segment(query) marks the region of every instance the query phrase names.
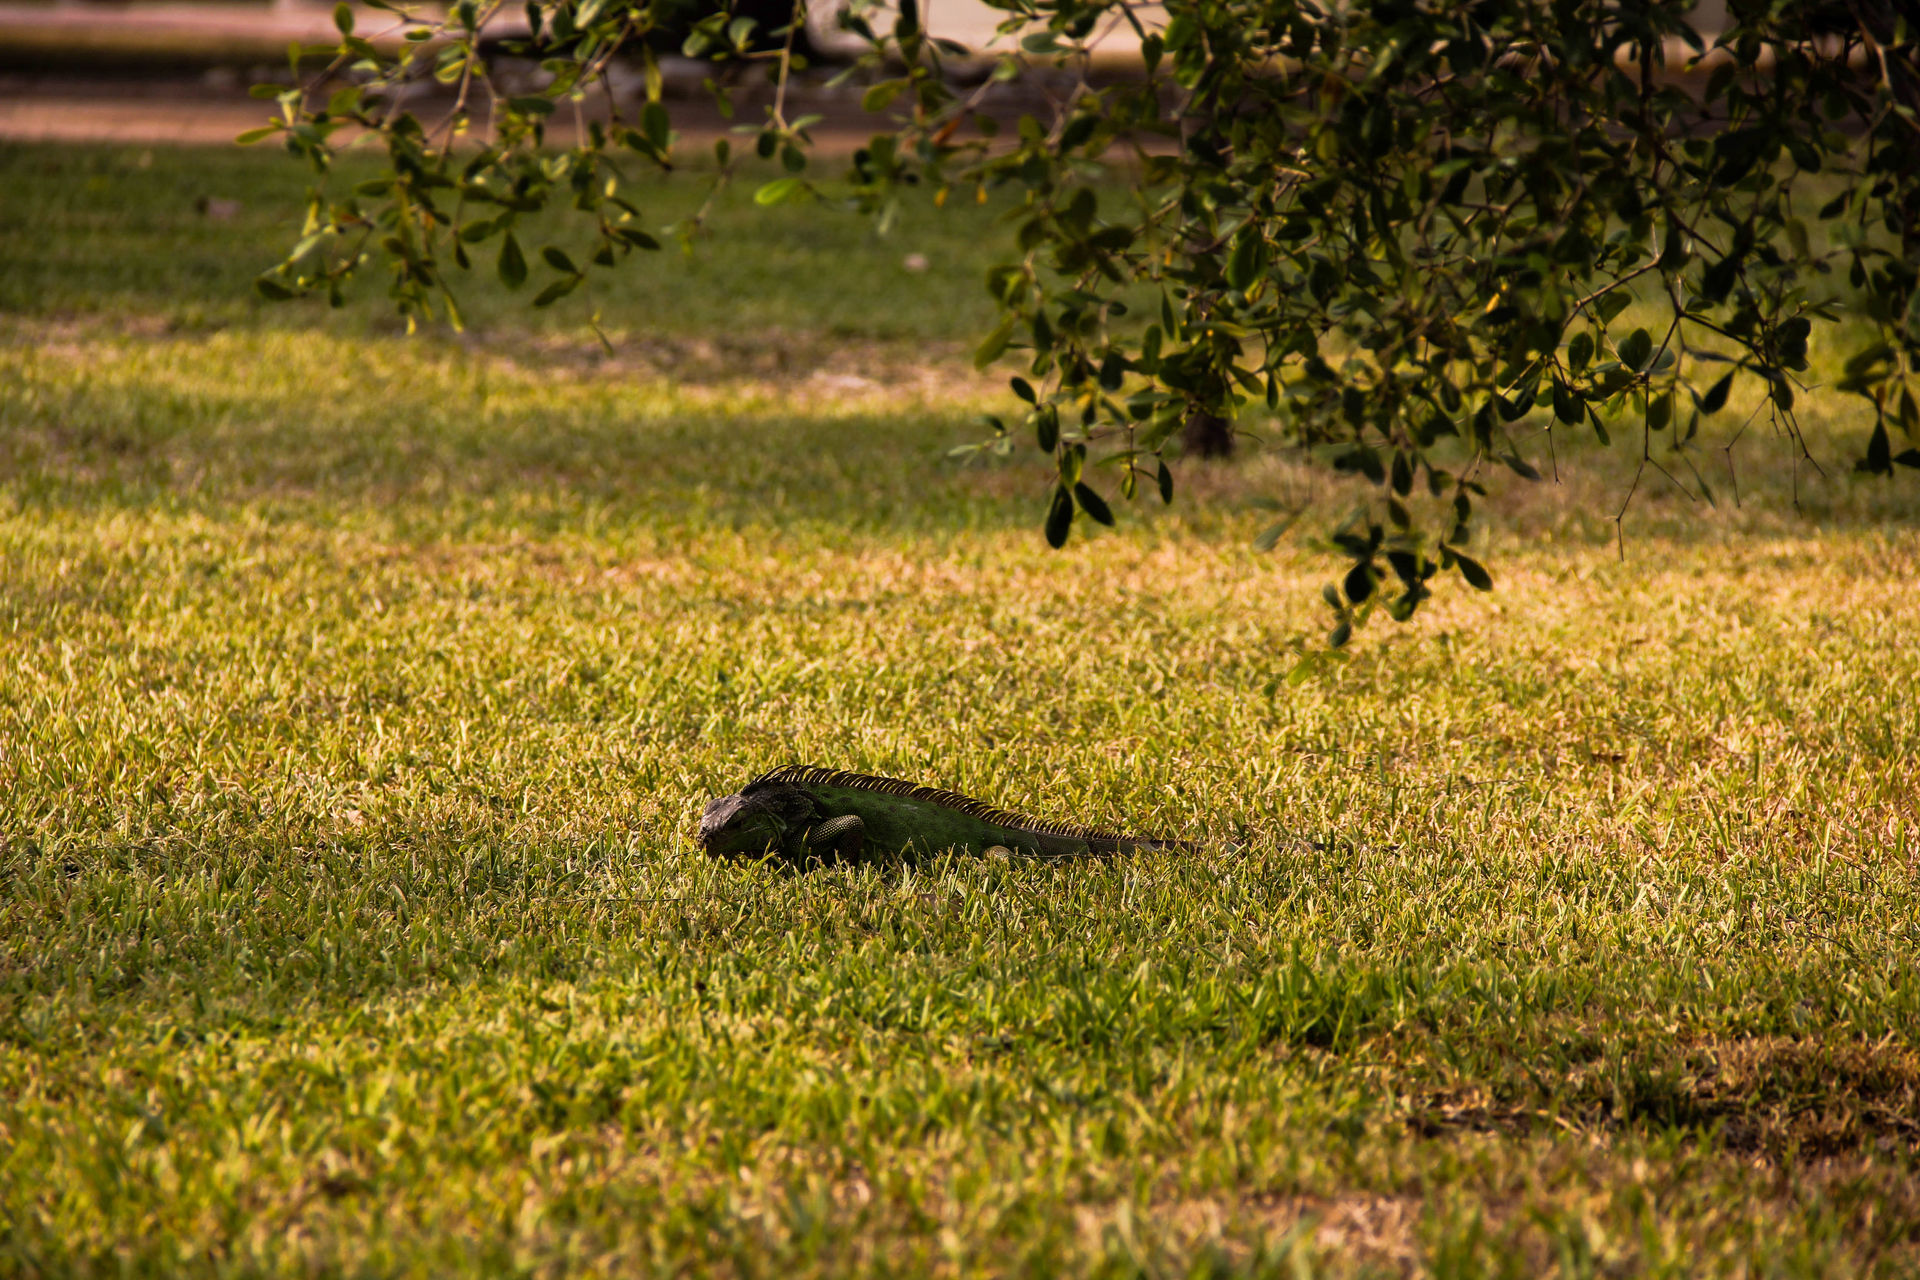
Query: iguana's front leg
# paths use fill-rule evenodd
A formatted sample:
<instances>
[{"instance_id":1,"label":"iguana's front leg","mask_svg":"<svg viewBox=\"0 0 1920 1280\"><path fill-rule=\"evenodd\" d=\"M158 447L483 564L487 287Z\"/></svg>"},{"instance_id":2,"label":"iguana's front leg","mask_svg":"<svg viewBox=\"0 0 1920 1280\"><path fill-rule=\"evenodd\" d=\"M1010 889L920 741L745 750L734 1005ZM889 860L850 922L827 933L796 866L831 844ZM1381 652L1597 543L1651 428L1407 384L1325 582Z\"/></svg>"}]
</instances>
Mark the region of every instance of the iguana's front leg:
<instances>
[{"instance_id":1,"label":"iguana's front leg","mask_svg":"<svg viewBox=\"0 0 1920 1280\"><path fill-rule=\"evenodd\" d=\"M856 860L861 856L866 838L866 825L859 815L844 815L810 827L803 832L799 841L800 848L793 852L802 859L810 855L829 862L848 862Z\"/></svg>"}]
</instances>

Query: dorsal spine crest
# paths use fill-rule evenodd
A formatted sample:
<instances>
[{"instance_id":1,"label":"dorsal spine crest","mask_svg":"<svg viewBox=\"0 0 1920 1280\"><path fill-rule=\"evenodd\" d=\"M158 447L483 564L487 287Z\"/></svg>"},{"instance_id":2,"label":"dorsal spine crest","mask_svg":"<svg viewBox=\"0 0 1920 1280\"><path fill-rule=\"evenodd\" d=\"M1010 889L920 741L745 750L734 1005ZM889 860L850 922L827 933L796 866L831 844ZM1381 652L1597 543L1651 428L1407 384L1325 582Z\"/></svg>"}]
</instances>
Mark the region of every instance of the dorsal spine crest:
<instances>
[{"instance_id":1,"label":"dorsal spine crest","mask_svg":"<svg viewBox=\"0 0 1920 1280\"><path fill-rule=\"evenodd\" d=\"M929 787L898 779L808 765L786 765L755 778L749 786L770 782L783 782L798 786L819 785L901 796L967 814L986 822L1033 835L1055 836L1092 842L1124 842L1133 838L1085 824L1041 821L952 791Z\"/></svg>"}]
</instances>

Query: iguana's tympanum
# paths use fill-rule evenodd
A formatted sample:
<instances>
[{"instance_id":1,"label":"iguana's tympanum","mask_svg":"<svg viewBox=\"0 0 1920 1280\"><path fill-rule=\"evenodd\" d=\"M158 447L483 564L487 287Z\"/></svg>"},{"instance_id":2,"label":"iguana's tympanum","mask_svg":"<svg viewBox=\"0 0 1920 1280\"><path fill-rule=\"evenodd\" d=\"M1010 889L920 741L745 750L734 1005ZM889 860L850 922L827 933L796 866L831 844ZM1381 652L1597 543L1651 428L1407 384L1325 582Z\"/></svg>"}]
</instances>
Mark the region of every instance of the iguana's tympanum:
<instances>
[{"instance_id":1,"label":"iguana's tympanum","mask_svg":"<svg viewBox=\"0 0 1920 1280\"><path fill-rule=\"evenodd\" d=\"M754 779L737 794L717 797L706 806L700 822L700 840L710 855L755 857L774 853L796 861L843 861L869 856L955 851L980 854L997 847L1034 857L1124 853L1152 849L1192 849L1190 842L1129 836L1080 824L1043 822L952 792L883 777L798 765L780 768Z\"/></svg>"}]
</instances>

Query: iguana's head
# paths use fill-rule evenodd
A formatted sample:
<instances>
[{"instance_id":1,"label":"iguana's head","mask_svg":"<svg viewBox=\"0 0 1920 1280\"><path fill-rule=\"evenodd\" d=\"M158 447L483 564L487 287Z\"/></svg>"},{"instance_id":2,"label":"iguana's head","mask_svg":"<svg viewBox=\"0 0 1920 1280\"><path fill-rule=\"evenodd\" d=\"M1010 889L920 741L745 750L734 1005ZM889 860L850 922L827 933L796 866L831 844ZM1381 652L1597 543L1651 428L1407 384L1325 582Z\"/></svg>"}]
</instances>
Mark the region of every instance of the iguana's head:
<instances>
[{"instance_id":1,"label":"iguana's head","mask_svg":"<svg viewBox=\"0 0 1920 1280\"><path fill-rule=\"evenodd\" d=\"M711 856L756 857L770 853L796 854L800 836L819 818L812 800L801 790L785 782L760 781L748 785L738 794L716 797L704 808L699 827L700 842Z\"/></svg>"}]
</instances>

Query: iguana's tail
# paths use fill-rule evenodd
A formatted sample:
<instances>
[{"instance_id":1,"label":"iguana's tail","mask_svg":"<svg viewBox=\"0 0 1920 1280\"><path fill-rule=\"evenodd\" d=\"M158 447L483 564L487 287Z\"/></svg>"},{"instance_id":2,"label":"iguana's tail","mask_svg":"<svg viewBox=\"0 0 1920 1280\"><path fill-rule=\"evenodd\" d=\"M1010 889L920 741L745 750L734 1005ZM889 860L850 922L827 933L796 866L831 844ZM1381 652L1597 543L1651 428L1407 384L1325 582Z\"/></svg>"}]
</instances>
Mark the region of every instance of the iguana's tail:
<instances>
[{"instance_id":1,"label":"iguana's tail","mask_svg":"<svg viewBox=\"0 0 1920 1280\"><path fill-rule=\"evenodd\" d=\"M1091 852L1110 855L1127 854L1145 851L1196 854L1201 852L1202 846L1198 841L1175 838L1118 836L1109 838L1088 840L1087 843Z\"/></svg>"}]
</instances>

